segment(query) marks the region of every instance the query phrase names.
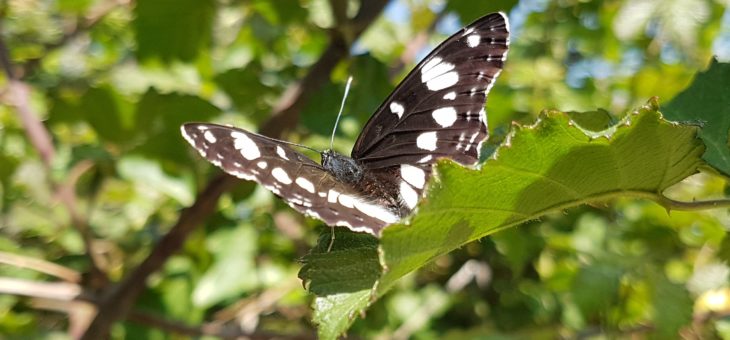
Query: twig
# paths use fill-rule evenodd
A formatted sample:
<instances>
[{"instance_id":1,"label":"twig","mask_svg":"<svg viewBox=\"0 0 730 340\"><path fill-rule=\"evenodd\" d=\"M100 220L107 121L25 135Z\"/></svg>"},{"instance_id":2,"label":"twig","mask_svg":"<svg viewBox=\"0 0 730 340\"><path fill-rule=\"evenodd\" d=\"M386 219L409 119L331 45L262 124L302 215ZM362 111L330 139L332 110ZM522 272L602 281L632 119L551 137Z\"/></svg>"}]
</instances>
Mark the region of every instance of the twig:
<instances>
[{"instance_id":1,"label":"twig","mask_svg":"<svg viewBox=\"0 0 730 340\"><path fill-rule=\"evenodd\" d=\"M673 200L664 196L660 195L657 199L659 203L669 210L688 211L694 211L711 209L722 208L730 208L730 200L726 199L712 200L685 202Z\"/></svg>"},{"instance_id":2,"label":"twig","mask_svg":"<svg viewBox=\"0 0 730 340\"><path fill-rule=\"evenodd\" d=\"M72 301L76 300L87 301L92 301L94 298L85 293L80 285L74 283L62 282L41 282L12 278L0 277L0 293L32 297L58 300L63 301Z\"/></svg>"},{"instance_id":3,"label":"twig","mask_svg":"<svg viewBox=\"0 0 730 340\"><path fill-rule=\"evenodd\" d=\"M211 324L221 324L229 322L234 319L238 320L237 324L244 330L254 330L259 321L259 316L272 309L276 306L281 299L295 289L300 289L301 285L296 277L292 277L292 279L285 281L274 287L272 287L264 291L259 295L243 299L232 305L214 314L213 319L217 320Z\"/></svg>"},{"instance_id":4,"label":"twig","mask_svg":"<svg viewBox=\"0 0 730 340\"><path fill-rule=\"evenodd\" d=\"M20 268L25 268L37 271L49 275L62 279L67 282L74 283L79 283L81 280L81 274L76 271L60 265L40 259L4 252L0 252L0 263L2 263Z\"/></svg>"}]
</instances>

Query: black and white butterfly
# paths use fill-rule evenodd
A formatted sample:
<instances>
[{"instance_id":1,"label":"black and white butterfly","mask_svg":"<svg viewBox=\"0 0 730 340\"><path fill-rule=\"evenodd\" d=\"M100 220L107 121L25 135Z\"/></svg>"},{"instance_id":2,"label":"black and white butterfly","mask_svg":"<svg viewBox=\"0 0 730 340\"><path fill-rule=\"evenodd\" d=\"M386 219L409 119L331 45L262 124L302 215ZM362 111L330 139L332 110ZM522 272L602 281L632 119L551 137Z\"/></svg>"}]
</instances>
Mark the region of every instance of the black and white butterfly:
<instances>
[{"instance_id":1,"label":"black and white butterfly","mask_svg":"<svg viewBox=\"0 0 730 340\"><path fill-rule=\"evenodd\" d=\"M366 232L379 236L382 229L408 215L415 207L431 174L433 162L441 158L448 158L464 165L474 165L478 160L481 143L487 136L485 102L489 91L502 69L509 43L508 19L503 13L494 13L482 17L450 37L436 48L410 72L368 121L357 140L349 157L328 150L321 153L321 165L289 147L283 142L237 128L212 124L188 123L181 127L182 135L209 161L231 175L258 182L286 201L293 208L305 214L322 220L329 225L343 226L357 232Z\"/></svg>"}]
</instances>

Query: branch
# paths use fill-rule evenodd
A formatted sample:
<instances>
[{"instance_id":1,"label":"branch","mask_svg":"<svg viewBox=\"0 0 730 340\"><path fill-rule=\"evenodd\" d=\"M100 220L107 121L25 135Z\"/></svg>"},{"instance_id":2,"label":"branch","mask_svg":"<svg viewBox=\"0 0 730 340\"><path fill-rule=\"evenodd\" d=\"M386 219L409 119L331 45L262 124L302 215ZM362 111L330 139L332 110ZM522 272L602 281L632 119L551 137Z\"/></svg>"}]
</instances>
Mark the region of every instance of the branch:
<instances>
[{"instance_id":1,"label":"branch","mask_svg":"<svg viewBox=\"0 0 730 340\"><path fill-rule=\"evenodd\" d=\"M668 211L674 210L681 211L695 211L722 208L730 208L730 199L723 199L699 201L686 202L674 200L667 197L660 193L647 192L643 191L619 191L608 193L608 195L617 197L622 196L642 198L652 200L661 205Z\"/></svg>"},{"instance_id":2,"label":"branch","mask_svg":"<svg viewBox=\"0 0 730 340\"><path fill-rule=\"evenodd\" d=\"M92 301L93 297L85 293L80 285L74 283L62 282L39 282L21 279L0 277L0 293L7 294L64 301Z\"/></svg>"},{"instance_id":3,"label":"branch","mask_svg":"<svg viewBox=\"0 0 730 340\"><path fill-rule=\"evenodd\" d=\"M79 283L81 280L81 276L78 272L63 266L40 259L4 252L0 252L0 263L2 263L20 268L24 268L37 271L49 275L59 278L71 283Z\"/></svg>"},{"instance_id":4,"label":"branch","mask_svg":"<svg viewBox=\"0 0 730 340\"><path fill-rule=\"evenodd\" d=\"M658 202L662 205L668 210L693 211L712 209L721 208L730 208L730 200L726 199L712 200L701 201L685 202L673 200L664 196L659 195Z\"/></svg>"}]
</instances>

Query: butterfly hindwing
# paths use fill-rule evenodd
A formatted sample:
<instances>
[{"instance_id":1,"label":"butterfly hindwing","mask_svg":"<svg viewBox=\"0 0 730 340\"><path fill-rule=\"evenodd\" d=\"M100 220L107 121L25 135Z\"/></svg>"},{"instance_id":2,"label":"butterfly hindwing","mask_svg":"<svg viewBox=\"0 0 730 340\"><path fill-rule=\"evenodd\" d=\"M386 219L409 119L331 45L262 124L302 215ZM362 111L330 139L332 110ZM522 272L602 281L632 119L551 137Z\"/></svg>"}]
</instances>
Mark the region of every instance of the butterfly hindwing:
<instances>
[{"instance_id":1,"label":"butterfly hindwing","mask_svg":"<svg viewBox=\"0 0 730 340\"><path fill-rule=\"evenodd\" d=\"M480 144L487 136L485 104L487 94L501 70L508 49L509 37L507 18L503 13L494 13L481 18L450 37L435 49L411 71L370 119L357 140L352 152L352 157L371 169L395 166L402 164L424 165L424 169L438 158L448 158L465 165L476 164Z\"/></svg>"},{"instance_id":2,"label":"butterfly hindwing","mask_svg":"<svg viewBox=\"0 0 730 340\"><path fill-rule=\"evenodd\" d=\"M256 181L283 199L293 208L304 214L321 219L327 224L344 226L356 231L365 231L373 233L386 225L398 221L398 216L365 198L351 186L341 183L320 165L304 155L292 149L282 142L237 128L213 124L197 123L188 123L181 127L182 135L203 157L229 174L243 179Z\"/></svg>"}]
</instances>

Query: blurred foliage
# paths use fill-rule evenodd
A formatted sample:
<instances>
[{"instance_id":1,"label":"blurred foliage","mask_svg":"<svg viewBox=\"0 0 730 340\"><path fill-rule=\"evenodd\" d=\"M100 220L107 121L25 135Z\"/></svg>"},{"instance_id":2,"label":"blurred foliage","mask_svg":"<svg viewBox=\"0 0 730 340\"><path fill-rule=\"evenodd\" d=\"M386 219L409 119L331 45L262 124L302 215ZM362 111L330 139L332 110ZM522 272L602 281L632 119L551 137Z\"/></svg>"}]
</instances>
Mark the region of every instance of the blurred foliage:
<instances>
[{"instance_id":1,"label":"blurred foliage","mask_svg":"<svg viewBox=\"0 0 730 340\"><path fill-rule=\"evenodd\" d=\"M75 189L77 210L88 222L98 266L115 282L132 272L218 170L199 158L179 136L179 124L186 121L212 121L257 130L287 87L305 75L327 46L330 29L337 25L328 1L148 0L9 0L0 2L0 36L13 66L30 88L30 106L50 132L55 152L51 164L45 166L5 88L10 84L4 73L0 80L0 249L3 253L50 261L83 274L91 271L88 250L66 207L59 201L59 185L68 183ZM536 218L434 257L425 267L389 284L390 291L371 306L351 327L347 334L367 338L439 338L678 337L730 338L729 240L725 237L730 221L727 209L670 212L650 200L616 198ZM623 119L623 113L658 95L670 119L705 123L699 137L714 141L720 156L704 159L714 168L687 178L663 191L666 196L686 202L728 197L727 169L711 159L727 160L728 128L711 124L701 107L717 117L727 110L727 87L689 87L695 74L706 69L715 54L722 63L730 60L730 23L726 0L634 0L408 1L393 1L351 49L353 55L337 66L324 87L304 105L298 127L285 138L324 150L348 74L355 78L347 109L336 135L335 148L347 152L368 117L417 60L400 60L407 48L416 48L420 58L451 32L491 10L509 12L513 34L506 68L491 92L487 106L493 142L505 138L513 121L532 126L543 108L577 112L570 117L593 132ZM324 315L314 315L311 304L328 303L303 290L297 272L330 263L331 257L316 257L330 239L330 229L293 211L261 187L241 181L220 200L215 213L186 240L183 250L168 259L163 269L149 278L147 288L133 309L197 328L203 323L237 325L245 331L293 335L312 334ZM82 312L75 305L10 294L0 290L0 334L8 338L59 338L75 325ZM333 251L345 251L340 263L361 260L363 272L335 264L322 274L334 280L352 277L350 291L361 289L364 282L378 276L376 239L337 230ZM115 325L111 338L176 338L162 324L131 319ZM58 278L2 260L0 277L54 283ZM362 294L330 296L333 303L343 308L372 301L369 290ZM359 1L345 1L348 16L357 11ZM429 35L424 46L413 45L424 31ZM315 257L299 262L313 248Z\"/></svg>"}]
</instances>

